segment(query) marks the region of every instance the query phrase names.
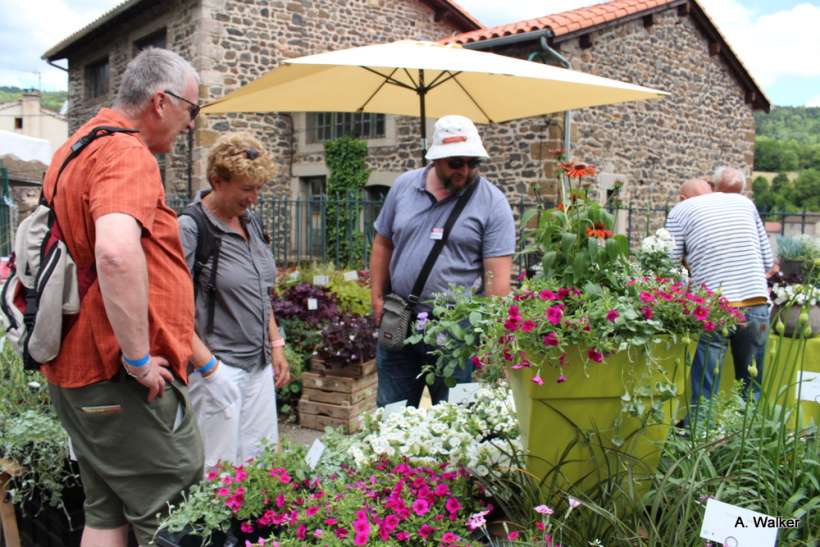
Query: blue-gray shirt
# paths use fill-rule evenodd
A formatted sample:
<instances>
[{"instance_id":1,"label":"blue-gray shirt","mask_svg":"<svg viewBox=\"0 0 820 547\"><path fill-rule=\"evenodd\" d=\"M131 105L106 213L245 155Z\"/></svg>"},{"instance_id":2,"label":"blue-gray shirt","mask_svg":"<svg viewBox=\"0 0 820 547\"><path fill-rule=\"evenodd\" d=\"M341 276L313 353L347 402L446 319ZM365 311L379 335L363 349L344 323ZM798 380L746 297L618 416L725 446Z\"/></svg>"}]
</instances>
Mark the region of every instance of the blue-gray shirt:
<instances>
[{"instance_id":1,"label":"blue-gray shirt","mask_svg":"<svg viewBox=\"0 0 820 547\"><path fill-rule=\"evenodd\" d=\"M264 241L258 225L250 220L250 213L246 211L240 219L249 235L249 242L222 221L215 217L207 207L203 206L203 210L210 221L223 232L216 282L217 286L214 317L214 333L206 334L208 311L203 289L212 272L213 257L202 268L196 289L196 332L213 354L226 364L250 371L271 362L271 351L268 344L268 332L271 309L269 295L275 283L276 267L270 249ZM197 238L197 226L194 218L184 215L179 217L180 237L188 267L193 271ZM212 189L204 189L196 197L192 203L199 203Z\"/></svg>"},{"instance_id":2,"label":"blue-gray shirt","mask_svg":"<svg viewBox=\"0 0 820 547\"><path fill-rule=\"evenodd\" d=\"M510 205L504 194L483 177L473 183L479 185L456 222L446 244L436 262L420 296L421 302L431 300L433 293L448 292L450 284L470 286L480 279L477 294L482 295L484 291L484 274L483 259L511 255L515 252L515 225ZM425 180L430 166L405 173L398 177L388 194L383 208L374 224L376 231L385 238L392 241L394 248L389 267L391 291L407 299L435 242L432 236L434 229L442 229L461 194L453 195L439 201L425 188ZM430 311L431 304L418 304L415 312Z\"/></svg>"}]
</instances>

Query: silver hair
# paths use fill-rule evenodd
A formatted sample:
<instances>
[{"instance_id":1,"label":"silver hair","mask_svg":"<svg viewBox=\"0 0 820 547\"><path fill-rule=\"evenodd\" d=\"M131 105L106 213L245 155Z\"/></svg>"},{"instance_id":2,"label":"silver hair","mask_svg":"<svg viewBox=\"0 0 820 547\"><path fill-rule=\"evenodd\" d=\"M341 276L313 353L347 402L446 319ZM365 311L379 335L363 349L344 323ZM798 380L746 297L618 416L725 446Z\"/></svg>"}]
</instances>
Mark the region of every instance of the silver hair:
<instances>
[{"instance_id":1,"label":"silver hair","mask_svg":"<svg viewBox=\"0 0 820 547\"><path fill-rule=\"evenodd\" d=\"M746 187L746 178L743 172L737 169L726 166L719 166L714 171L712 178L716 190L720 188L723 183L731 185L734 182L740 182L741 186L739 192L744 192ZM733 172L729 174L730 180L723 181L724 173L728 168Z\"/></svg>"},{"instance_id":2,"label":"silver hair","mask_svg":"<svg viewBox=\"0 0 820 547\"><path fill-rule=\"evenodd\" d=\"M183 96L192 76L199 85L200 80L196 71L190 63L179 55L167 49L148 47L142 51L130 61L123 75L117 96L114 102L114 107L133 114L140 111L157 91L168 90Z\"/></svg>"}]
</instances>

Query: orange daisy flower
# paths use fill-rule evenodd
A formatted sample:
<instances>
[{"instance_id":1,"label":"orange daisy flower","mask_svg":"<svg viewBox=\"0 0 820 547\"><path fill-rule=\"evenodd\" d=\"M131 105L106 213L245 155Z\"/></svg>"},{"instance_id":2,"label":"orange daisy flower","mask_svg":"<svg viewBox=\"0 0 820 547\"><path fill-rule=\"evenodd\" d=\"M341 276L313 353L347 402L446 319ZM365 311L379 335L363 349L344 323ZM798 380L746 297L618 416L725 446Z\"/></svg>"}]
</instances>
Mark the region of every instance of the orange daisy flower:
<instances>
[{"instance_id":1,"label":"orange daisy flower","mask_svg":"<svg viewBox=\"0 0 820 547\"><path fill-rule=\"evenodd\" d=\"M587 229L587 237L596 237L606 239L612 236L612 231L605 229L605 226L601 223L593 223L595 224Z\"/></svg>"},{"instance_id":2,"label":"orange daisy flower","mask_svg":"<svg viewBox=\"0 0 820 547\"><path fill-rule=\"evenodd\" d=\"M573 166L571 165L567 167L562 165L566 170L566 175L570 177L581 177L595 174L595 168L582 164L577 164Z\"/></svg>"}]
</instances>

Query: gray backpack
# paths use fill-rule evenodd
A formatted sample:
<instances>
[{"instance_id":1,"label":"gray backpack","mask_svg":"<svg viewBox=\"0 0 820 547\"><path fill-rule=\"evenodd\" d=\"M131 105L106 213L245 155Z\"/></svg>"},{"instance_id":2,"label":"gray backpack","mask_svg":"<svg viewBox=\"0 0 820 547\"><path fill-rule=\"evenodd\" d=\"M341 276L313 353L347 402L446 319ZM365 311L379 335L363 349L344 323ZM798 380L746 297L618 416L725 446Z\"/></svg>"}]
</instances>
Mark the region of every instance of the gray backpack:
<instances>
[{"instance_id":1,"label":"gray backpack","mask_svg":"<svg viewBox=\"0 0 820 547\"><path fill-rule=\"evenodd\" d=\"M119 132L136 133L137 130L116 127L98 126L71 146L72 150L60 168L50 202L42 192L36 210L19 225L15 238L14 252L10 258L11 273L0 293L0 318L6 326L6 336L14 349L22 356L25 370L34 370L57 357L64 337L78 317L81 300L97 276L93 265L88 268L78 268L71 256L53 209L61 174L69 162L78 156L87 145L97 138Z\"/></svg>"}]
</instances>

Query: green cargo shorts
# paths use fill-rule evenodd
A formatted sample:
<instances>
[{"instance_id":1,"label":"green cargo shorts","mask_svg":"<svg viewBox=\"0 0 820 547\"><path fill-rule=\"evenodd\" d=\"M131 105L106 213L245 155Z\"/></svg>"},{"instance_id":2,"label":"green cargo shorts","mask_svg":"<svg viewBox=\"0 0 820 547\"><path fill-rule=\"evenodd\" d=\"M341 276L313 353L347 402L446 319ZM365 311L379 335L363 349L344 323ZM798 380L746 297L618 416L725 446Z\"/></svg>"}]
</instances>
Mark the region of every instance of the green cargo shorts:
<instances>
[{"instance_id":1,"label":"green cargo shorts","mask_svg":"<svg viewBox=\"0 0 820 547\"><path fill-rule=\"evenodd\" d=\"M106 530L118 528L128 523L132 525L140 545L148 545L158 529L159 519L168 514L168 503L177 504L182 501L182 493L202 478L204 462L202 444L186 386L178 379L166 386L164 397L155 398L150 404L146 401L148 391L144 386L122 374L113 379L78 388L64 388L50 384L49 390L56 412L69 435L79 466L86 499L84 506L87 526L95 529Z\"/></svg>"}]
</instances>

